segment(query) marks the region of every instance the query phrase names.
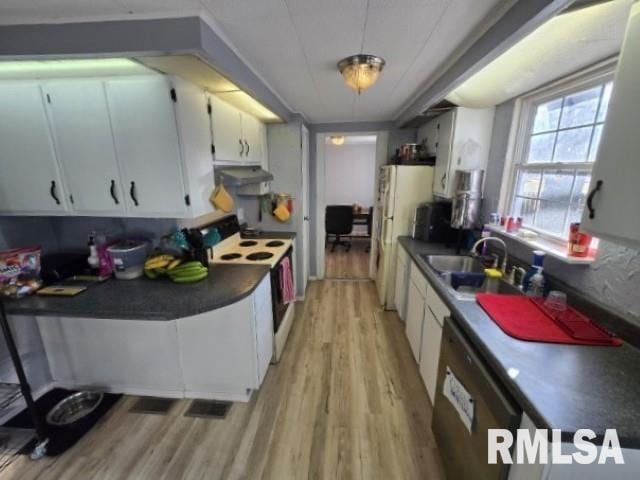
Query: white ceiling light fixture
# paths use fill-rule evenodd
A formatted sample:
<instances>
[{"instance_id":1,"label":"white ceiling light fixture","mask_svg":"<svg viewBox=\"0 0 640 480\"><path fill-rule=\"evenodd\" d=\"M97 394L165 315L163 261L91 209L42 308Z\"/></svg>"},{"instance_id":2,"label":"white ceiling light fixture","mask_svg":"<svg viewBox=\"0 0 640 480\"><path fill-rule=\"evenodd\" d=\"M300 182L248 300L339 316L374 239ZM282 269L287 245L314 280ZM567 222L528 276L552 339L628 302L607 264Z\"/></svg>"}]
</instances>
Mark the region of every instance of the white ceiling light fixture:
<instances>
[{"instance_id":1,"label":"white ceiling light fixture","mask_svg":"<svg viewBox=\"0 0 640 480\"><path fill-rule=\"evenodd\" d=\"M348 86L360 94L365 90L371 87L377 80L386 62L380 57L374 55L364 54L357 54L345 58L340 61L337 66L347 86Z\"/></svg>"},{"instance_id":2,"label":"white ceiling light fixture","mask_svg":"<svg viewBox=\"0 0 640 480\"><path fill-rule=\"evenodd\" d=\"M356 91L359 95L364 91L371 87L377 80L386 62L383 58L374 55L364 54L365 41L369 16L370 4L370 0L366 0L366 4L360 49L360 53L346 57L338 62L337 67L346 85Z\"/></svg>"},{"instance_id":3,"label":"white ceiling light fixture","mask_svg":"<svg viewBox=\"0 0 640 480\"><path fill-rule=\"evenodd\" d=\"M344 144L345 142L345 136L341 135L332 135L330 138L330 140L333 145L340 146Z\"/></svg>"}]
</instances>

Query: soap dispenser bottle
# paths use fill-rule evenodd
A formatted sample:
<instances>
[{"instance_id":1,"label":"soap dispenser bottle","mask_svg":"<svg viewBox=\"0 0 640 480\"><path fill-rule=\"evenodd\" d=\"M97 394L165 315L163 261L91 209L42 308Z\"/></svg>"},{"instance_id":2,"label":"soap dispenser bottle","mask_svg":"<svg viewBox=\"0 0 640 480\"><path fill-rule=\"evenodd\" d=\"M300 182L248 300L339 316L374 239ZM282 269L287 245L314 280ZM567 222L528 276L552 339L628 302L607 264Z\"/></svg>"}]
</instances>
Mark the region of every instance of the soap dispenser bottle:
<instances>
[{"instance_id":1,"label":"soap dispenser bottle","mask_svg":"<svg viewBox=\"0 0 640 480\"><path fill-rule=\"evenodd\" d=\"M531 278L529 283L529 287L527 291L527 296L534 297L540 297L544 296L545 282L542 266L534 266L536 272Z\"/></svg>"}]
</instances>

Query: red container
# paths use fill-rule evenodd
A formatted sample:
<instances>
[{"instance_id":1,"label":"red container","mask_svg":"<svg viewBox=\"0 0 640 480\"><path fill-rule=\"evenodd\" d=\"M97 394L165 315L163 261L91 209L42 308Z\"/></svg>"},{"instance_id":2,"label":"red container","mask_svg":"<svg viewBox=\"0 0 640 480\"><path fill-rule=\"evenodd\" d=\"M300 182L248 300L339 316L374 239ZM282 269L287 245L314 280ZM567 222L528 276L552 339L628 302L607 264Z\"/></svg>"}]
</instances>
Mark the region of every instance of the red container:
<instances>
[{"instance_id":1,"label":"red container","mask_svg":"<svg viewBox=\"0 0 640 480\"><path fill-rule=\"evenodd\" d=\"M587 257L589 254L591 244L593 237L586 233L580 231L580 223L572 223L570 226L570 230L568 246L568 253L570 256L581 257Z\"/></svg>"}]
</instances>

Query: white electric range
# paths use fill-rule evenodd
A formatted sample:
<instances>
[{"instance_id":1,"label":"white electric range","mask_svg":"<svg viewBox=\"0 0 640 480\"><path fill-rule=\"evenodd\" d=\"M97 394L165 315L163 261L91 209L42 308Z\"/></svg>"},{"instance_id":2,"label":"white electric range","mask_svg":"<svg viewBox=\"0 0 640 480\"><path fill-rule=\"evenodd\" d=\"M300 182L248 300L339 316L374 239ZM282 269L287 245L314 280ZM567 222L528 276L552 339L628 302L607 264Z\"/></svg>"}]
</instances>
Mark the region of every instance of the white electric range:
<instances>
[{"instance_id":1,"label":"white electric range","mask_svg":"<svg viewBox=\"0 0 640 480\"><path fill-rule=\"evenodd\" d=\"M293 243L291 239L280 239L272 238L268 239L254 238L242 238L239 233L236 233L222 241L213 248L213 255L209 262L214 263L253 264L269 265L273 269L279 262L287 252Z\"/></svg>"},{"instance_id":2,"label":"white electric range","mask_svg":"<svg viewBox=\"0 0 640 480\"><path fill-rule=\"evenodd\" d=\"M274 343L272 363L277 363L280 359L295 316L295 301L290 303L284 303L280 290L280 274L281 264L285 257L289 259L295 292L295 255L292 238L271 238L277 237L277 233L269 233L267 238L260 237L260 233L254 233L254 238L241 238L237 218L233 215L215 223L208 228L217 227L225 238L208 251L209 260L210 264L268 265L270 269L271 289L274 336Z\"/></svg>"}]
</instances>

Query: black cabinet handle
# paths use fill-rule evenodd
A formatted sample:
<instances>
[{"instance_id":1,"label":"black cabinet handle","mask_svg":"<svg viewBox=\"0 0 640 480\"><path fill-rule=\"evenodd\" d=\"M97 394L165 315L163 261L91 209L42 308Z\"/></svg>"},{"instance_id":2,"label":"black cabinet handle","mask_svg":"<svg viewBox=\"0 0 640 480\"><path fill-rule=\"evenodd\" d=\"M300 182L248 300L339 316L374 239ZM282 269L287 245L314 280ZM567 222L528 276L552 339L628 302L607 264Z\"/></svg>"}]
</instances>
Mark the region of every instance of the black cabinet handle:
<instances>
[{"instance_id":1,"label":"black cabinet handle","mask_svg":"<svg viewBox=\"0 0 640 480\"><path fill-rule=\"evenodd\" d=\"M57 195L56 188L56 184L55 180L52 180L51 183L50 190L50 194L51 196L55 201L58 206L61 203Z\"/></svg>"},{"instance_id":2,"label":"black cabinet handle","mask_svg":"<svg viewBox=\"0 0 640 480\"><path fill-rule=\"evenodd\" d=\"M119 201L116 195L115 186L115 180L112 179L111 181L110 188L110 194L115 204L118 205L119 203Z\"/></svg>"},{"instance_id":3,"label":"black cabinet handle","mask_svg":"<svg viewBox=\"0 0 640 480\"><path fill-rule=\"evenodd\" d=\"M133 201L135 206L139 206L138 199L137 199L135 182L133 181L131 181L130 190L130 194L131 198Z\"/></svg>"},{"instance_id":4,"label":"black cabinet handle","mask_svg":"<svg viewBox=\"0 0 640 480\"><path fill-rule=\"evenodd\" d=\"M446 171L442 177L441 181L441 185L444 190L445 187L445 182L447 175Z\"/></svg>"},{"instance_id":5,"label":"black cabinet handle","mask_svg":"<svg viewBox=\"0 0 640 480\"><path fill-rule=\"evenodd\" d=\"M244 149L245 149L244 145L241 138L240 140L239 138L240 150L240 156L242 157L244 153Z\"/></svg>"},{"instance_id":6,"label":"black cabinet handle","mask_svg":"<svg viewBox=\"0 0 640 480\"><path fill-rule=\"evenodd\" d=\"M244 142L246 146L246 154L244 155L248 156L250 151L250 146L246 140L244 140Z\"/></svg>"},{"instance_id":7,"label":"black cabinet handle","mask_svg":"<svg viewBox=\"0 0 640 480\"><path fill-rule=\"evenodd\" d=\"M596 194L601 188L603 184L603 180L598 180L595 186L589 194L587 200L587 205L589 212L589 218L592 219L595 217L595 210L592 204L594 198Z\"/></svg>"}]
</instances>

